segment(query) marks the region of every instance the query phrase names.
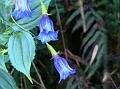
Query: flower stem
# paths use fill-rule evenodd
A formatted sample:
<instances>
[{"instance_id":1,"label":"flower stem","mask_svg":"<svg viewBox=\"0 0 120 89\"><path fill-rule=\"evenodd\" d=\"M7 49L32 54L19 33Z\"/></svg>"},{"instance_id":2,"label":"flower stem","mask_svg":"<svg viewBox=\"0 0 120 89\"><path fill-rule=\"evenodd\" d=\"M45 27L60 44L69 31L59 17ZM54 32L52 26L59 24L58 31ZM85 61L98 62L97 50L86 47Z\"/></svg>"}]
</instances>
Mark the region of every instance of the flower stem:
<instances>
[{"instance_id":1,"label":"flower stem","mask_svg":"<svg viewBox=\"0 0 120 89\"><path fill-rule=\"evenodd\" d=\"M24 31L28 32L34 36L35 38L35 35L31 32L27 30L20 25L16 22L12 15L11 14L11 18L15 24L19 27Z\"/></svg>"},{"instance_id":2,"label":"flower stem","mask_svg":"<svg viewBox=\"0 0 120 89\"><path fill-rule=\"evenodd\" d=\"M19 27L24 30L27 30L24 28L15 21L12 15L11 16L11 17L14 23Z\"/></svg>"}]
</instances>

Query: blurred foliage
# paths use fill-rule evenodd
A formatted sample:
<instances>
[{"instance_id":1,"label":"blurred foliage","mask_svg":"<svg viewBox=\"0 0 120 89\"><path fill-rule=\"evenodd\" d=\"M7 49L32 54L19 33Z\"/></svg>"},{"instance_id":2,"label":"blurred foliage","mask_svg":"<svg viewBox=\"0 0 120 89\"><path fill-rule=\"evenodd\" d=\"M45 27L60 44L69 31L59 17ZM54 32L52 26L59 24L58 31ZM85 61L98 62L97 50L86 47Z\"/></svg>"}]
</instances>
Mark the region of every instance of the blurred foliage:
<instances>
[{"instance_id":1,"label":"blurred foliage","mask_svg":"<svg viewBox=\"0 0 120 89\"><path fill-rule=\"evenodd\" d=\"M86 28L87 30L84 34L82 25L83 26L81 13L80 9L81 9L78 2L81 0L74 1L76 0L66 0L64 1L60 0L56 0L56 1L61 19L62 27L62 31L64 35L65 40L66 48L67 49L72 52L69 56L68 52L68 57L74 64L75 62L74 66L78 69L78 74L77 74L73 77L70 78L67 83L66 89L115 89L115 86L113 83L118 84L116 85L118 88L120 83L116 79L118 78L119 72L119 54L118 54L120 49L118 48L120 47L119 40L120 19L120 1L118 0L83 0L84 18L85 16ZM50 13L54 15L52 18L57 18L56 25L56 27L60 26L59 21L57 15L57 11L53 10L56 9L54 5L55 1L53 0L51 4ZM98 50L96 55L91 66L90 63L91 59L94 53L94 48L97 44ZM61 36L61 40L58 43L57 47L63 49L63 47L59 47L61 43L62 45L63 40ZM110 57L116 55L117 53L117 57ZM60 84L60 88L58 89L63 89ZM106 73L108 73L108 74L106 78ZM113 81L111 81L111 78L113 78ZM75 57L70 57L72 55ZM66 84L66 82L63 83ZM114 77L111 76L116 76Z\"/></svg>"},{"instance_id":2,"label":"blurred foliage","mask_svg":"<svg viewBox=\"0 0 120 89\"><path fill-rule=\"evenodd\" d=\"M36 53L34 63L36 65L38 73L40 74L43 82L46 88L47 89L119 89L120 87L120 59L119 61L120 55L120 19L120 0L65 0L51 0L48 11L50 15L49 15L52 19L54 22L55 29L59 29L59 40L56 42L51 42L54 46L58 50L60 55L67 58L69 63L72 67L76 68L77 72L75 75L72 75L67 79L58 83L59 79L59 75L57 71L55 70L51 55L44 45L37 41L34 42L38 45L36 45ZM39 78L40 76L36 73L36 69L34 69L34 65L32 65L31 70L31 76L33 79L33 84L31 84L29 80L22 74L14 70L13 66L10 65L9 59L10 58L6 57L6 60L1 53L0 57L3 61L5 59L1 65L0 63L0 68L6 69L5 64L6 63L8 70L14 78L18 87L21 89L44 89L41 85ZM2 9L0 12L0 46L2 51L7 48L7 43L9 38L12 33L11 29L17 29L15 25L15 24L12 23L8 24L8 21L12 22L9 14L5 13L10 12L10 8L6 6L10 3L6 1L4 6L4 4L2 4L5 0L1 0L0 3L1 4L0 8ZM37 35L39 31L38 32L37 22L38 22L40 18L39 14L35 14L37 15L32 19L28 20L24 19L19 19L17 22L26 29L29 30L36 35ZM83 2L83 8L85 20L86 32L84 32L83 27L83 19L81 15L81 8L82 6L79 5L79 1ZM35 0L35 4L31 4L31 5L32 10L35 10L35 13L41 13L41 11L38 4ZM50 2L50 0L46 0L46 4ZM8 8L7 10L3 10L5 9L4 7ZM98 49L94 48L98 45ZM10 28L6 27L7 26L9 26L10 24ZM92 59L93 55L96 56ZM5 16L3 16L2 12L3 14L4 12ZM14 82L13 79L10 81ZM4 56L7 56L7 52L6 54ZM0 71L1 74L3 72L1 71ZM12 76L7 75L10 77ZM45 5L48 6L48 4Z\"/></svg>"}]
</instances>

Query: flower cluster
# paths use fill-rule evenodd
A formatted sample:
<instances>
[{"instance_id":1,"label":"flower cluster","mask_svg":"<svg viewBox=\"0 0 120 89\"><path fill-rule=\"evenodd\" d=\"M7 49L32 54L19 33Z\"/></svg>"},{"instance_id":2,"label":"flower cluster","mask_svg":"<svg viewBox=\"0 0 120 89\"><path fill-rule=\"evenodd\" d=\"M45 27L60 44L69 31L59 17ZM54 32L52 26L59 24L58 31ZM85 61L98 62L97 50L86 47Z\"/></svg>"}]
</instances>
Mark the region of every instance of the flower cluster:
<instances>
[{"instance_id":1,"label":"flower cluster","mask_svg":"<svg viewBox=\"0 0 120 89\"><path fill-rule=\"evenodd\" d=\"M65 80L70 74L72 74L76 73L76 70L71 68L68 64L66 60L58 55L57 53L52 46L47 43L50 41L54 41L58 40L58 31L54 31L54 28L52 20L48 17L47 11L44 4L43 4L42 0L39 1L41 1L42 15L42 16L39 23L40 32L38 36L36 38L42 42L42 44L46 44L49 50L53 56L54 60L54 65L56 69L60 75L60 78L59 83L61 80ZM25 17L32 17L32 13L29 6L30 2L30 0L14 0L15 8L13 12L13 17L14 15L16 19L17 19Z\"/></svg>"}]
</instances>

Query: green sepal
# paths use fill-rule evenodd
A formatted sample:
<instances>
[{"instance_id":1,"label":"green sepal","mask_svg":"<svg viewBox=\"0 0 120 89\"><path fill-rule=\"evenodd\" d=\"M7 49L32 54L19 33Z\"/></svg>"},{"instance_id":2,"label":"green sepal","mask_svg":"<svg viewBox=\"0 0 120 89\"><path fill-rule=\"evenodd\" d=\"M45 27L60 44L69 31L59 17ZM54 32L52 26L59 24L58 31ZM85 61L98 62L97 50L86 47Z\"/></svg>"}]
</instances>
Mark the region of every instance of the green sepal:
<instances>
[{"instance_id":1,"label":"green sepal","mask_svg":"<svg viewBox=\"0 0 120 89\"><path fill-rule=\"evenodd\" d=\"M58 54L55 50L50 44L46 43L47 47L51 53L53 55L57 55Z\"/></svg>"},{"instance_id":2,"label":"green sepal","mask_svg":"<svg viewBox=\"0 0 120 89\"><path fill-rule=\"evenodd\" d=\"M47 14L47 10L43 2L41 1L43 0L40 0L40 2L42 10L42 14Z\"/></svg>"}]
</instances>

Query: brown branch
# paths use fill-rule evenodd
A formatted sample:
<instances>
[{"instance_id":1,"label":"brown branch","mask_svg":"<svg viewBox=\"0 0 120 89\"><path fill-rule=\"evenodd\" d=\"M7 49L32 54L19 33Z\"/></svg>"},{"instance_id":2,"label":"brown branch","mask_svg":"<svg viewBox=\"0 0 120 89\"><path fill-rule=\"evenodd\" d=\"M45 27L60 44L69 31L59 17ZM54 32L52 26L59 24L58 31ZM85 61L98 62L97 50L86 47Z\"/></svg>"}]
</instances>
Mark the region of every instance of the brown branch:
<instances>
[{"instance_id":1,"label":"brown branch","mask_svg":"<svg viewBox=\"0 0 120 89\"><path fill-rule=\"evenodd\" d=\"M80 9L81 16L83 25L83 28L84 34L87 30L85 19L84 12L83 4L83 0L79 0L78 2Z\"/></svg>"},{"instance_id":2,"label":"brown branch","mask_svg":"<svg viewBox=\"0 0 120 89\"><path fill-rule=\"evenodd\" d=\"M114 81L111 76L110 74L109 77L115 88L115 89L119 89Z\"/></svg>"},{"instance_id":3,"label":"brown branch","mask_svg":"<svg viewBox=\"0 0 120 89\"><path fill-rule=\"evenodd\" d=\"M38 85L43 89L45 88L41 85L43 84L41 84L34 79L32 77L33 82L34 82Z\"/></svg>"},{"instance_id":4,"label":"brown branch","mask_svg":"<svg viewBox=\"0 0 120 89\"><path fill-rule=\"evenodd\" d=\"M61 20L59 12L57 5L56 0L53 1L55 1L55 5L57 13L58 20L60 27L60 31L62 38L62 40L64 51L66 51L65 39L64 38L63 28L61 22ZM67 60L67 53L65 53L65 57Z\"/></svg>"},{"instance_id":5,"label":"brown branch","mask_svg":"<svg viewBox=\"0 0 120 89\"><path fill-rule=\"evenodd\" d=\"M46 88L42 80L41 76L38 71L33 61L32 63L34 68L37 74L42 87L42 89L46 89Z\"/></svg>"},{"instance_id":6,"label":"brown branch","mask_svg":"<svg viewBox=\"0 0 120 89\"><path fill-rule=\"evenodd\" d=\"M25 89L28 89L25 78L24 74L23 76L23 80Z\"/></svg>"},{"instance_id":7,"label":"brown branch","mask_svg":"<svg viewBox=\"0 0 120 89\"><path fill-rule=\"evenodd\" d=\"M22 78L22 74L20 74L20 88L23 89L23 85Z\"/></svg>"},{"instance_id":8,"label":"brown branch","mask_svg":"<svg viewBox=\"0 0 120 89\"><path fill-rule=\"evenodd\" d=\"M68 56L68 58L73 59L79 67L80 65L80 63L86 65L87 65L87 62L83 60L82 59L81 57L74 54L68 50L66 50L66 52Z\"/></svg>"},{"instance_id":9,"label":"brown branch","mask_svg":"<svg viewBox=\"0 0 120 89\"><path fill-rule=\"evenodd\" d=\"M70 58L75 60L77 65L79 66L80 64L78 63L86 64L80 57L72 53L68 50L67 51L67 52L69 56L69 58Z\"/></svg>"}]
</instances>

